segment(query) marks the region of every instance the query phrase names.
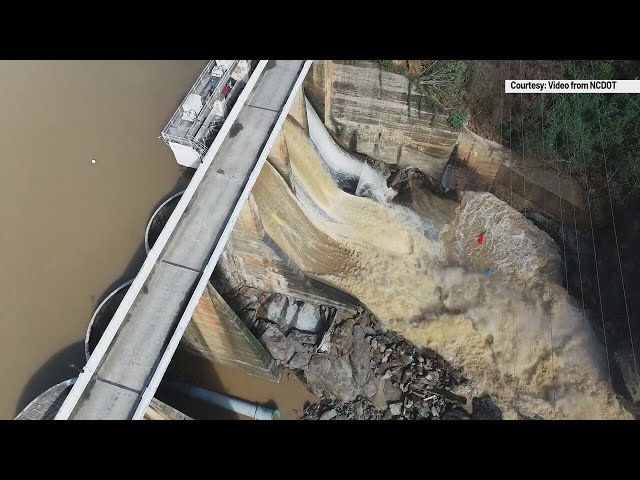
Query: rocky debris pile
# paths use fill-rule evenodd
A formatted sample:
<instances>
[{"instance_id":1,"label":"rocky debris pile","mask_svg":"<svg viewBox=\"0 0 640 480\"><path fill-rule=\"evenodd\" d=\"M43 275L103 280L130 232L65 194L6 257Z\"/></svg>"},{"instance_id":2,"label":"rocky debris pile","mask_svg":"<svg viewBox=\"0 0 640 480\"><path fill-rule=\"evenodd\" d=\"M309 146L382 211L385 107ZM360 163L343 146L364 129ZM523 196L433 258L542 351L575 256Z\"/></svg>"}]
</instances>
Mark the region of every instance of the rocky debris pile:
<instances>
[{"instance_id":1,"label":"rocky debris pile","mask_svg":"<svg viewBox=\"0 0 640 480\"><path fill-rule=\"evenodd\" d=\"M311 405L305 409L303 420L379 420L392 418L389 410L385 411L378 410L367 398L359 397L351 402L340 402L324 399L319 403Z\"/></svg>"},{"instance_id":2,"label":"rocky debris pile","mask_svg":"<svg viewBox=\"0 0 640 480\"><path fill-rule=\"evenodd\" d=\"M218 278L215 285L217 290L229 305L249 328L254 327L259 323L259 319L270 321L284 331L292 329L311 332L324 332L335 316L336 308L323 305L317 305L277 293L267 292L252 287L244 286L237 288L231 286L223 279Z\"/></svg>"},{"instance_id":3,"label":"rocky debris pile","mask_svg":"<svg viewBox=\"0 0 640 480\"><path fill-rule=\"evenodd\" d=\"M212 282L218 292L232 309L245 324L250 328L256 321L257 316L256 312L258 307L268 294L258 289L250 287L244 286L236 288L218 272L216 272L216 277L212 278Z\"/></svg>"},{"instance_id":4,"label":"rocky debris pile","mask_svg":"<svg viewBox=\"0 0 640 480\"><path fill-rule=\"evenodd\" d=\"M371 369L380 381L381 388L373 399L374 404L380 408L387 404L392 417L402 417L408 419L442 418L446 411L466 405L467 399L452 392L452 388L466 381L431 350L414 346L401 336L391 332L377 331L370 339Z\"/></svg>"},{"instance_id":5,"label":"rocky debris pile","mask_svg":"<svg viewBox=\"0 0 640 480\"><path fill-rule=\"evenodd\" d=\"M369 311L361 310L356 315L343 311L338 311L334 321L321 338L318 334L291 329L286 333L277 324L258 318L255 332L270 353L285 366L301 371L310 390L323 399L321 403L307 408L304 418L334 419L443 419L470 418L466 411L467 399L451 390L466 383L465 379L432 350L415 346L398 334L383 329L378 320ZM491 414L493 418L500 418L499 412Z\"/></svg>"},{"instance_id":6,"label":"rocky debris pile","mask_svg":"<svg viewBox=\"0 0 640 480\"><path fill-rule=\"evenodd\" d=\"M385 330L372 313L363 309L353 312L317 305L249 287L223 289L220 284L225 299L277 361L298 373L309 389L321 398L321 402L306 408L303 419L501 419L501 413L488 398L470 400L454 392L466 394L468 382L431 349L415 346L396 333Z\"/></svg>"},{"instance_id":7,"label":"rocky debris pile","mask_svg":"<svg viewBox=\"0 0 640 480\"><path fill-rule=\"evenodd\" d=\"M351 402L341 402L324 399L319 403L308 406L304 412L303 420L385 420L397 418L402 419L407 417L394 415L393 409L379 410L368 398L359 397ZM444 420L502 420L502 414L489 397L476 398L472 401L472 414L467 413L464 409L453 408L446 410L440 419Z\"/></svg>"},{"instance_id":8,"label":"rocky debris pile","mask_svg":"<svg viewBox=\"0 0 640 480\"><path fill-rule=\"evenodd\" d=\"M255 330L260 334L259 338L269 351L273 357L281 363L291 368L298 368L308 364L312 355L315 350L315 346L318 340L318 335L311 333L307 333L297 330L292 330L287 336L282 332L279 327L272 323L259 319Z\"/></svg>"},{"instance_id":9,"label":"rocky debris pile","mask_svg":"<svg viewBox=\"0 0 640 480\"><path fill-rule=\"evenodd\" d=\"M282 330L287 331L291 329L312 332L322 332L326 330L335 314L336 308L321 305L317 305L297 299L293 299L281 294L273 293L258 299L256 311L257 317L271 321L278 325Z\"/></svg>"}]
</instances>

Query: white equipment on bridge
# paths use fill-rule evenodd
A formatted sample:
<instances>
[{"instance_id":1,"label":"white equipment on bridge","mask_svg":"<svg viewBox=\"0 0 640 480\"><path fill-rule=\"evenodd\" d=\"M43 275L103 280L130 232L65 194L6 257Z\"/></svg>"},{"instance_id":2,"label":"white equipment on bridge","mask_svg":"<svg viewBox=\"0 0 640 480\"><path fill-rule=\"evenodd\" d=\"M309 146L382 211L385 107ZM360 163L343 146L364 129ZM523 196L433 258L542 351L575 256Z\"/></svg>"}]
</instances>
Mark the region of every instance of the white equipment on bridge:
<instances>
[{"instance_id":1,"label":"white equipment on bridge","mask_svg":"<svg viewBox=\"0 0 640 480\"><path fill-rule=\"evenodd\" d=\"M181 165L193 168L197 168L221 127L225 119L247 81L256 61L248 60L210 60L192 87L179 108L174 114L162 132L161 137L173 151L177 162Z\"/></svg>"},{"instance_id":2,"label":"white equipment on bridge","mask_svg":"<svg viewBox=\"0 0 640 480\"><path fill-rule=\"evenodd\" d=\"M212 74L216 74L213 72L219 72L223 73L230 69L232 66L234 62L234 60L215 60L216 65L212 70Z\"/></svg>"},{"instance_id":3,"label":"white equipment on bridge","mask_svg":"<svg viewBox=\"0 0 640 480\"><path fill-rule=\"evenodd\" d=\"M188 121L193 122L202 108L202 98L197 94L188 94L182 105L183 114L182 115L182 119Z\"/></svg>"},{"instance_id":4,"label":"white equipment on bridge","mask_svg":"<svg viewBox=\"0 0 640 480\"><path fill-rule=\"evenodd\" d=\"M247 79L248 81L249 74L251 70L251 65L249 61L245 60L240 60L237 66L232 73L232 78L237 81L246 83Z\"/></svg>"}]
</instances>

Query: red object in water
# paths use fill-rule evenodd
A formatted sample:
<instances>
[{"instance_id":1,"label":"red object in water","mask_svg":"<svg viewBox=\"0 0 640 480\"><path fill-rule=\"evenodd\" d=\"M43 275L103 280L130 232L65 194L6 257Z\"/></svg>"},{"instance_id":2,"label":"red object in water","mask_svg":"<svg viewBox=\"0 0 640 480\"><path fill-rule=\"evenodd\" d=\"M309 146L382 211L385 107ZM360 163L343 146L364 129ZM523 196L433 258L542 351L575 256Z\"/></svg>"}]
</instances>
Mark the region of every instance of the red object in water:
<instances>
[{"instance_id":1,"label":"red object in water","mask_svg":"<svg viewBox=\"0 0 640 480\"><path fill-rule=\"evenodd\" d=\"M230 88L226 85L225 84L221 90L222 95L223 95L225 98L230 91Z\"/></svg>"},{"instance_id":2,"label":"red object in water","mask_svg":"<svg viewBox=\"0 0 640 480\"><path fill-rule=\"evenodd\" d=\"M481 232L478 237L477 240L478 244L483 244L484 240L484 232Z\"/></svg>"}]
</instances>

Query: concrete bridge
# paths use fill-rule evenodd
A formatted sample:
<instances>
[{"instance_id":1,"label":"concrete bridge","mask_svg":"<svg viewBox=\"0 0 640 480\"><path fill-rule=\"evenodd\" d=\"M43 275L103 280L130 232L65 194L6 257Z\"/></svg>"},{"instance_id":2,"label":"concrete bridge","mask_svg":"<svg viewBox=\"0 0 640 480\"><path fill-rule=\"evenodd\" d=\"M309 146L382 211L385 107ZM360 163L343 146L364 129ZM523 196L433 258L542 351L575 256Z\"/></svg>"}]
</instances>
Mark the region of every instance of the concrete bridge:
<instances>
[{"instance_id":1,"label":"concrete bridge","mask_svg":"<svg viewBox=\"0 0 640 480\"><path fill-rule=\"evenodd\" d=\"M284 61L260 61L163 230L57 415L55 419L141 419L147 409L197 305L243 206L255 182L312 62L308 60L288 60Z\"/></svg>"}]
</instances>

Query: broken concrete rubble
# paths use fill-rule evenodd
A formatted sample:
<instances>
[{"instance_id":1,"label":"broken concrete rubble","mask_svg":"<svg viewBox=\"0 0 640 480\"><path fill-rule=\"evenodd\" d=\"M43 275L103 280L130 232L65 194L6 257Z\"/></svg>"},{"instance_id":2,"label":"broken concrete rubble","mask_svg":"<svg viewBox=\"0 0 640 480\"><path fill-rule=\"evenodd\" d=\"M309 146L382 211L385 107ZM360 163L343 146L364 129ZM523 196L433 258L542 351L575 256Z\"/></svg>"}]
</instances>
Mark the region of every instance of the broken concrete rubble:
<instances>
[{"instance_id":1,"label":"broken concrete rubble","mask_svg":"<svg viewBox=\"0 0 640 480\"><path fill-rule=\"evenodd\" d=\"M290 368L295 369L299 369L308 365L313 355L312 353L295 353L293 357L289 361L287 365Z\"/></svg>"},{"instance_id":2,"label":"broken concrete rubble","mask_svg":"<svg viewBox=\"0 0 640 480\"><path fill-rule=\"evenodd\" d=\"M313 356L307 366L303 368L307 382L313 392L317 395L323 397L336 398L345 401L351 401L355 399L361 389L354 378L348 358L344 357L335 357L324 353L320 353Z\"/></svg>"},{"instance_id":3,"label":"broken concrete rubble","mask_svg":"<svg viewBox=\"0 0 640 480\"><path fill-rule=\"evenodd\" d=\"M336 309L331 307L327 307L322 305L316 305L300 300L296 300L280 294L271 294L265 298L261 298L256 312L257 317L268 320L275 323L286 332L292 329L308 332L317 332L325 330Z\"/></svg>"},{"instance_id":4,"label":"broken concrete rubble","mask_svg":"<svg viewBox=\"0 0 640 480\"><path fill-rule=\"evenodd\" d=\"M336 412L329 414L330 419L339 420L379 420L391 418L389 413L380 411L366 398L362 397L358 397L357 399L351 402L337 402L326 399L324 399L319 403L310 406L305 410L303 420L309 420L328 419L322 416L328 412Z\"/></svg>"},{"instance_id":5,"label":"broken concrete rubble","mask_svg":"<svg viewBox=\"0 0 640 480\"><path fill-rule=\"evenodd\" d=\"M411 344L401 336L385 330L373 315L363 309L356 315L337 311L335 319L321 338L292 328L286 335L276 324L258 318L258 331L263 332L260 338L267 349L287 367L301 371L308 388L323 399L320 403L306 408L304 418L337 419L459 419L474 418L471 412L466 413L467 399L450 390L467 381L433 352Z\"/></svg>"},{"instance_id":6,"label":"broken concrete rubble","mask_svg":"<svg viewBox=\"0 0 640 480\"><path fill-rule=\"evenodd\" d=\"M276 360L286 363L291 359L296 352L295 343L287 338L275 325L270 324L266 326L265 330L260 339L267 349Z\"/></svg>"},{"instance_id":7,"label":"broken concrete rubble","mask_svg":"<svg viewBox=\"0 0 640 480\"><path fill-rule=\"evenodd\" d=\"M227 301L276 360L296 372L310 390L322 399L320 403L308 407L304 414L304 419L468 419L501 418L500 411L485 408L485 401L469 400L464 396L471 392L465 379L432 350L411 344L400 335L385 329L371 312L363 308L355 312L310 304L281 295L267 293L251 288L244 288L239 291L226 292ZM298 322L303 312L315 312L315 322Z\"/></svg>"},{"instance_id":8,"label":"broken concrete rubble","mask_svg":"<svg viewBox=\"0 0 640 480\"><path fill-rule=\"evenodd\" d=\"M398 402L399 403L393 403L389 405L388 405L390 413L394 416L400 416L402 413L402 403Z\"/></svg>"},{"instance_id":9,"label":"broken concrete rubble","mask_svg":"<svg viewBox=\"0 0 640 480\"><path fill-rule=\"evenodd\" d=\"M385 379L383 383L382 390L383 396L387 402L396 402L402 399L403 392L388 379Z\"/></svg>"},{"instance_id":10,"label":"broken concrete rubble","mask_svg":"<svg viewBox=\"0 0 640 480\"><path fill-rule=\"evenodd\" d=\"M337 409L332 409L325 412L320 416L320 420L329 420L337 416L338 414L336 410Z\"/></svg>"},{"instance_id":11,"label":"broken concrete rubble","mask_svg":"<svg viewBox=\"0 0 640 480\"><path fill-rule=\"evenodd\" d=\"M307 333L297 330L293 330L288 336L288 338L298 343L309 345L315 345L318 340L318 336L314 334Z\"/></svg>"}]
</instances>

